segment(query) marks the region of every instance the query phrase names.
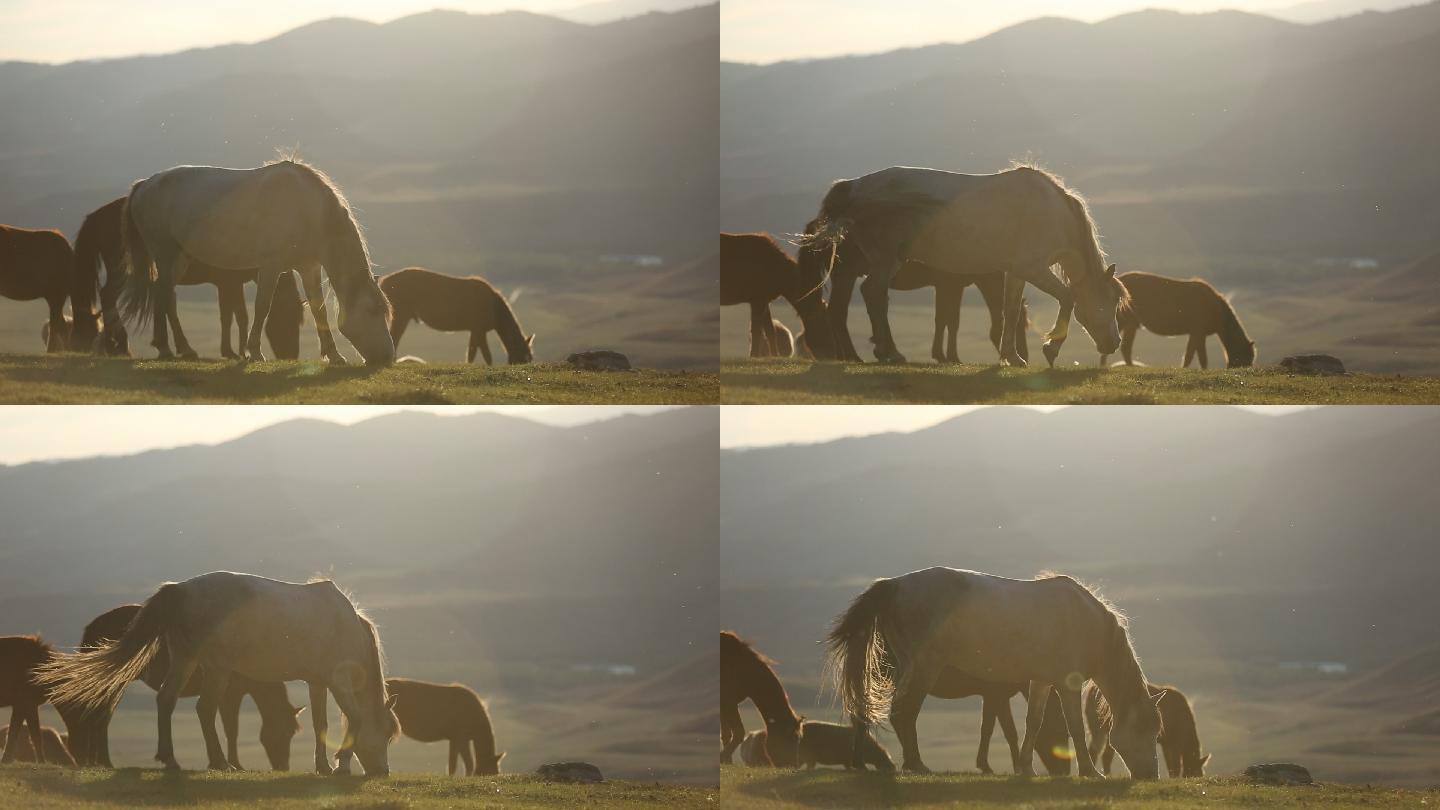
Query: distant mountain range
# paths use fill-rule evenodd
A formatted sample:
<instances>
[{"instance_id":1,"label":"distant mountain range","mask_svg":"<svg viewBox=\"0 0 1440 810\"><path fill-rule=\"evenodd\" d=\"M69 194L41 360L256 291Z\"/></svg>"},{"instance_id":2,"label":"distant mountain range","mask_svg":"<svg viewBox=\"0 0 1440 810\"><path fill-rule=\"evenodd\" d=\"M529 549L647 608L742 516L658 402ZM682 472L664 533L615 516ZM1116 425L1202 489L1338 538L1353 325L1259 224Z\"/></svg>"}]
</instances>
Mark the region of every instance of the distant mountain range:
<instances>
[{"instance_id":1,"label":"distant mountain range","mask_svg":"<svg viewBox=\"0 0 1440 810\"><path fill-rule=\"evenodd\" d=\"M418 264L453 274L481 274L505 288L529 291L519 316L544 328L547 359L604 342L651 366L713 363L713 294L692 302L638 297L632 291L696 266L716 253L714 226L717 192L718 4L591 25L521 11L486 15L437 10L378 24L351 19L322 20L262 42L197 49L173 54L55 65L0 62L0 223L58 228L73 236L85 214L127 191L133 181L177 164L256 166L291 147L332 175L357 207L381 272ZM590 11L606 18L637 6L605 2ZM665 331L704 334L692 342L646 338ZM651 256L664 262L659 269L628 259Z\"/></svg>"}]
</instances>

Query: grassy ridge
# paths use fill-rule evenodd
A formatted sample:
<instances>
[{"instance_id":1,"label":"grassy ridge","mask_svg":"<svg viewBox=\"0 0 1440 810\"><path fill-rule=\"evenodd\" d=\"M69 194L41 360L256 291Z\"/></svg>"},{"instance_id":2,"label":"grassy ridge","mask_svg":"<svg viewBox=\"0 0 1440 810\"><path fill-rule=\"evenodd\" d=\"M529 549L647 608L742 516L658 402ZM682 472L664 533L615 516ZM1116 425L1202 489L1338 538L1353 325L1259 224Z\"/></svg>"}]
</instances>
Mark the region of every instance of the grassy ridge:
<instances>
[{"instance_id":1,"label":"grassy ridge","mask_svg":"<svg viewBox=\"0 0 1440 810\"><path fill-rule=\"evenodd\" d=\"M450 778L442 775L398 774L386 779L369 780L358 777L323 777L312 774L257 772L226 773L194 772L166 773L157 769L92 769L76 771L50 766L10 765L0 769L0 807L39 810L112 807L117 805L184 806L212 809L262 807L273 808L473 808L502 806L512 808L586 807L590 808L689 807L714 806L715 788L615 782L592 785L549 784L531 775L514 774L495 777Z\"/></svg>"},{"instance_id":2,"label":"grassy ridge","mask_svg":"<svg viewBox=\"0 0 1440 810\"><path fill-rule=\"evenodd\" d=\"M725 767L721 773L720 799L724 807L780 809L810 807L845 808L897 807L916 808L971 808L1009 806L1056 808L1140 807L1163 808L1272 807L1434 807L1440 800L1440 790L1411 790L1383 787L1329 784L1288 788L1251 785L1232 778L1215 778L1137 782L1121 779L1092 780L949 774L892 777L870 771L863 775L836 769L822 769L811 772Z\"/></svg>"},{"instance_id":3,"label":"grassy ridge","mask_svg":"<svg viewBox=\"0 0 1440 810\"><path fill-rule=\"evenodd\" d=\"M245 365L224 361L169 361L95 357L87 355L0 355L0 404L180 404L205 403L319 404L713 404L718 399L718 377L714 373L641 369L630 372L588 372L557 363L491 367L461 364L399 365L373 372L361 367L332 367L317 361L274 361Z\"/></svg>"},{"instance_id":4,"label":"grassy ridge","mask_svg":"<svg viewBox=\"0 0 1440 810\"><path fill-rule=\"evenodd\" d=\"M722 404L899 404L903 403L1074 404L1407 404L1440 403L1440 378L1393 375L1350 374L1338 377L1292 375L1277 367L1207 370L1153 367L1072 367L1012 369L995 365L955 364L910 364L906 365L813 363L807 361L734 359L723 361L720 375Z\"/></svg>"}]
</instances>

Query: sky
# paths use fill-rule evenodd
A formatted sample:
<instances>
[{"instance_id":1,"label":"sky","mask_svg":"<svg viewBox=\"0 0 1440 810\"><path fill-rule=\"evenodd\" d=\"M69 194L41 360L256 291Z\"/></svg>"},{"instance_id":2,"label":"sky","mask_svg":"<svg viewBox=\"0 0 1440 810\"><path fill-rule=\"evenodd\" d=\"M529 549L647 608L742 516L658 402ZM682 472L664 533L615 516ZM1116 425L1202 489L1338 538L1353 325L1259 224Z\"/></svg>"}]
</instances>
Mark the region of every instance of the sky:
<instances>
[{"instance_id":1,"label":"sky","mask_svg":"<svg viewBox=\"0 0 1440 810\"><path fill-rule=\"evenodd\" d=\"M1154 0L895 0L722 0L722 57L725 61L766 63L792 59L887 51L905 47L972 40L1016 23L1044 16L1059 16L1091 22L1146 8L1163 8L1187 12L1204 12L1227 8L1261 13L1298 6L1302 0ZM1367 4L1380 9L1412 4L1421 0L1375 0Z\"/></svg>"},{"instance_id":2,"label":"sky","mask_svg":"<svg viewBox=\"0 0 1440 810\"><path fill-rule=\"evenodd\" d=\"M202 0L0 0L0 61L14 60L57 63L76 60L173 52L195 47L263 40L316 20L342 16L381 22L439 7L476 13L491 13L514 9L553 14L589 4L583 0Z\"/></svg>"},{"instance_id":3,"label":"sky","mask_svg":"<svg viewBox=\"0 0 1440 810\"><path fill-rule=\"evenodd\" d=\"M667 406L227 406L219 405L157 406L0 406L0 465L107 455L125 455L161 448L225 442L278 422L301 418L322 419L347 425L397 411L420 411L456 415L485 411L521 416L550 425L576 425L630 413L649 413L665 410Z\"/></svg>"},{"instance_id":4,"label":"sky","mask_svg":"<svg viewBox=\"0 0 1440 810\"><path fill-rule=\"evenodd\" d=\"M892 432L914 432L970 411L989 406L924 406L914 405L892 406L861 405L855 406L727 406L721 409L721 446L725 449L828 442L842 438ZM1234 406L1261 413L1276 415L1302 410L1311 406ZM1044 412L1051 412L1067 406L1002 406L1007 407L1025 407Z\"/></svg>"}]
</instances>

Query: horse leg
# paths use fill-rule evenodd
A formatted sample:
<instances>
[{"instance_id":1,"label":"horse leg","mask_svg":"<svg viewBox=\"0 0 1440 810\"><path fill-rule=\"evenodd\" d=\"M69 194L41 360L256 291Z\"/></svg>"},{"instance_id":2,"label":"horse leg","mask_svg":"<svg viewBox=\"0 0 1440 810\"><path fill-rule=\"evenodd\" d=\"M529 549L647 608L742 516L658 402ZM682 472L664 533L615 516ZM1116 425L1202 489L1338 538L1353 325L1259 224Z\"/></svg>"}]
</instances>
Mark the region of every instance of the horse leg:
<instances>
[{"instance_id":1,"label":"horse leg","mask_svg":"<svg viewBox=\"0 0 1440 810\"><path fill-rule=\"evenodd\" d=\"M58 299L54 298L47 299L49 314L49 339L47 345L47 352L60 352L69 349L69 335L70 329L65 322L64 310L65 298L62 294Z\"/></svg>"},{"instance_id":2,"label":"horse leg","mask_svg":"<svg viewBox=\"0 0 1440 810\"><path fill-rule=\"evenodd\" d=\"M174 335L175 351L182 359L198 359L198 354L189 343L183 331L178 315L177 299L175 286L171 284L169 291L166 316Z\"/></svg>"},{"instance_id":3,"label":"horse leg","mask_svg":"<svg viewBox=\"0 0 1440 810\"><path fill-rule=\"evenodd\" d=\"M979 746L977 753L976 764L977 770L983 774L994 774L988 762L989 747L994 728L997 713L995 705L991 697L982 696L982 722Z\"/></svg>"},{"instance_id":4,"label":"horse leg","mask_svg":"<svg viewBox=\"0 0 1440 810\"><path fill-rule=\"evenodd\" d=\"M108 729L113 716L112 712L106 711L104 715L96 721L94 733L94 764L110 768L114 767L110 756L108 744Z\"/></svg>"},{"instance_id":5,"label":"horse leg","mask_svg":"<svg viewBox=\"0 0 1440 810\"><path fill-rule=\"evenodd\" d=\"M448 760L447 775L453 777L455 774L459 755L460 745L455 739L450 739L449 743Z\"/></svg>"},{"instance_id":6,"label":"horse leg","mask_svg":"<svg viewBox=\"0 0 1440 810\"><path fill-rule=\"evenodd\" d=\"M989 312L991 320L989 334L990 341L996 350L1000 351L1003 338L1006 312L1006 282L1007 276L1003 274L990 274L976 277L974 284L980 292ZM1023 334L1025 319L1017 317L1017 323L1021 324L1016 333ZM959 316L957 308L957 326Z\"/></svg>"},{"instance_id":7,"label":"horse leg","mask_svg":"<svg viewBox=\"0 0 1440 810\"><path fill-rule=\"evenodd\" d=\"M882 266L874 267L861 285L861 292L866 304L867 312L871 322L876 360L883 363L907 363L906 359L898 350L895 344L888 317L888 295L890 286L899 268L898 262L890 262Z\"/></svg>"},{"instance_id":8,"label":"horse leg","mask_svg":"<svg viewBox=\"0 0 1440 810\"><path fill-rule=\"evenodd\" d=\"M475 771L475 762L472 753L471 747L467 741L460 746L460 755L465 767L465 776L473 776Z\"/></svg>"},{"instance_id":9,"label":"horse leg","mask_svg":"<svg viewBox=\"0 0 1440 810\"><path fill-rule=\"evenodd\" d=\"M722 750L720 758L723 764L733 764L733 753L739 746L744 736L744 725L739 711L738 704L724 704L721 708Z\"/></svg>"},{"instance_id":10,"label":"horse leg","mask_svg":"<svg viewBox=\"0 0 1440 810\"><path fill-rule=\"evenodd\" d=\"M1015 334L1024 327L1021 321L1021 310L1025 280L1013 274L1006 273L1005 278L1003 296L1003 320L1001 336L997 346L1001 364L1017 367L1026 367L1029 363L1015 351Z\"/></svg>"},{"instance_id":11,"label":"horse leg","mask_svg":"<svg viewBox=\"0 0 1440 810\"><path fill-rule=\"evenodd\" d=\"M180 766L174 755L172 731L172 718L179 694L194 672L197 666L196 658L185 656L173 643L170 647L171 664L156 698L158 737L156 760L162 763L167 770L180 770Z\"/></svg>"},{"instance_id":12,"label":"horse leg","mask_svg":"<svg viewBox=\"0 0 1440 810\"><path fill-rule=\"evenodd\" d=\"M240 709L245 693L232 683L224 692L220 702L219 711L222 725L226 739L226 759L232 770L239 771L245 770L238 759L238 726Z\"/></svg>"},{"instance_id":13,"label":"horse leg","mask_svg":"<svg viewBox=\"0 0 1440 810\"><path fill-rule=\"evenodd\" d=\"M962 303L966 284L956 284L951 305L948 312L948 331L946 350L946 362L955 363L959 362L957 345Z\"/></svg>"},{"instance_id":14,"label":"horse leg","mask_svg":"<svg viewBox=\"0 0 1440 810\"><path fill-rule=\"evenodd\" d=\"M934 306L934 329L932 341L932 359L939 363L945 363L944 341L948 319L947 305L948 301L948 287L942 282L937 282L934 286L935 295Z\"/></svg>"},{"instance_id":15,"label":"horse leg","mask_svg":"<svg viewBox=\"0 0 1440 810\"><path fill-rule=\"evenodd\" d=\"M1035 776L1033 766L1034 750L1041 728L1051 688L1050 684L1031 680L1029 685L1025 735L1020 750L1020 765L1019 774L1029 777Z\"/></svg>"},{"instance_id":16,"label":"horse leg","mask_svg":"<svg viewBox=\"0 0 1440 810\"><path fill-rule=\"evenodd\" d=\"M903 758L902 769L916 773L930 773L921 758L918 746L917 721L922 705L935 678L928 674L928 668L917 668L906 681L905 686L894 695L889 718L891 726L902 746ZM863 767L857 747L856 766Z\"/></svg>"},{"instance_id":17,"label":"horse leg","mask_svg":"<svg viewBox=\"0 0 1440 810\"><path fill-rule=\"evenodd\" d=\"M749 306L751 314L750 358L769 357L772 353L769 341L772 325L768 303L751 302Z\"/></svg>"},{"instance_id":18,"label":"horse leg","mask_svg":"<svg viewBox=\"0 0 1440 810\"><path fill-rule=\"evenodd\" d=\"M1113 756L1113 750L1109 742L1111 730L1110 724L1104 722L1096 724L1096 728L1091 728L1091 735L1089 743L1085 750L1092 763L1098 759L1103 759L1106 773L1110 773L1110 763Z\"/></svg>"},{"instance_id":19,"label":"horse leg","mask_svg":"<svg viewBox=\"0 0 1440 810\"><path fill-rule=\"evenodd\" d=\"M1138 329L1132 325L1128 325L1123 329L1122 336L1121 352L1126 366L1133 366L1133 346Z\"/></svg>"},{"instance_id":20,"label":"horse leg","mask_svg":"<svg viewBox=\"0 0 1440 810\"><path fill-rule=\"evenodd\" d=\"M1093 760L1086 749L1085 728L1081 690L1062 687L1059 691L1061 705L1069 731L1078 766L1079 776L1084 777L1095 777L1100 775L1096 770Z\"/></svg>"},{"instance_id":21,"label":"horse leg","mask_svg":"<svg viewBox=\"0 0 1440 810\"><path fill-rule=\"evenodd\" d=\"M255 297L254 316L247 342L247 360L261 362L266 360L262 344L265 323L267 319L282 268L271 265L260 268L257 272L256 280L257 288Z\"/></svg>"},{"instance_id":22,"label":"horse leg","mask_svg":"<svg viewBox=\"0 0 1440 810\"><path fill-rule=\"evenodd\" d=\"M494 365L492 355L488 343L488 332L481 332L479 336L479 349L482 357L486 365L490 366Z\"/></svg>"},{"instance_id":23,"label":"horse leg","mask_svg":"<svg viewBox=\"0 0 1440 810\"><path fill-rule=\"evenodd\" d=\"M1197 348L1197 341L1195 335L1190 335L1188 339L1184 355L1183 364L1183 368L1188 368L1195 356Z\"/></svg>"},{"instance_id":24,"label":"horse leg","mask_svg":"<svg viewBox=\"0 0 1440 810\"><path fill-rule=\"evenodd\" d=\"M1010 751L1012 762L1012 773L1020 773L1020 757L1019 740L1010 701L1008 696L998 708L998 720Z\"/></svg>"},{"instance_id":25,"label":"horse leg","mask_svg":"<svg viewBox=\"0 0 1440 810\"><path fill-rule=\"evenodd\" d=\"M830 304L827 310L827 316L835 342L837 358L842 361L859 363L864 361L858 355L848 330L848 311L856 280L854 275L848 273L833 277Z\"/></svg>"},{"instance_id":26,"label":"horse leg","mask_svg":"<svg viewBox=\"0 0 1440 810\"><path fill-rule=\"evenodd\" d=\"M1046 340L1041 349L1051 367L1068 335L1069 324L1073 316L1073 297L1068 286L1053 273L1047 264L1034 264L1019 262L1012 269L1012 274L1019 276L1029 283L1055 299L1060 306L1056 321L1046 336Z\"/></svg>"},{"instance_id":27,"label":"horse leg","mask_svg":"<svg viewBox=\"0 0 1440 810\"><path fill-rule=\"evenodd\" d=\"M243 308L243 285L237 285L221 282L216 283L220 309L221 329L221 356L228 359L238 359L239 355L235 353L231 339L231 326L236 317L235 300L238 295ZM239 335L242 340L247 326L243 322L239 329Z\"/></svg>"},{"instance_id":28,"label":"horse leg","mask_svg":"<svg viewBox=\"0 0 1440 810\"><path fill-rule=\"evenodd\" d=\"M398 354L400 341L407 328L411 319L407 313L403 312L400 308L396 307L393 312L390 329L392 341Z\"/></svg>"},{"instance_id":29,"label":"horse leg","mask_svg":"<svg viewBox=\"0 0 1440 810\"><path fill-rule=\"evenodd\" d=\"M1167 775L1171 778L1181 778L1184 774L1183 765L1181 753L1175 745L1167 745L1161 741L1160 746L1166 765Z\"/></svg>"},{"instance_id":30,"label":"horse leg","mask_svg":"<svg viewBox=\"0 0 1440 810\"><path fill-rule=\"evenodd\" d=\"M199 718L209 760L208 768L212 770L225 771L231 770L231 766L222 749L215 725L217 712L229 679L229 671L211 668L201 670L201 689L196 706L196 711Z\"/></svg>"},{"instance_id":31,"label":"horse leg","mask_svg":"<svg viewBox=\"0 0 1440 810\"><path fill-rule=\"evenodd\" d=\"M328 763L327 748L328 720L328 702L326 686L315 682L307 682L308 687L315 748L314 768L319 775L330 775L334 772ZM348 774L350 753L346 750L337 753L337 766Z\"/></svg>"},{"instance_id":32,"label":"horse leg","mask_svg":"<svg viewBox=\"0 0 1440 810\"><path fill-rule=\"evenodd\" d=\"M297 272L302 281L316 326L321 354L333 365L346 365L347 362L337 349L328 321L325 304L324 292L321 281L321 266L313 264L307 267L298 268Z\"/></svg>"},{"instance_id":33,"label":"horse leg","mask_svg":"<svg viewBox=\"0 0 1440 810\"><path fill-rule=\"evenodd\" d=\"M1113 763L1116 753L1116 749L1107 742L1101 757L1105 774L1108 775L1113 772Z\"/></svg>"},{"instance_id":34,"label":"horse leg","mask_svg":"<svg viewBox=\"0 0 1440 810\"><path fill-rule=\"evenodd\" d=\"M1197 355L1201 369L1208 369L1208 357L1206 345L1207 336L1202 334L1197 336Z\"/></svg>"}]
</instances>

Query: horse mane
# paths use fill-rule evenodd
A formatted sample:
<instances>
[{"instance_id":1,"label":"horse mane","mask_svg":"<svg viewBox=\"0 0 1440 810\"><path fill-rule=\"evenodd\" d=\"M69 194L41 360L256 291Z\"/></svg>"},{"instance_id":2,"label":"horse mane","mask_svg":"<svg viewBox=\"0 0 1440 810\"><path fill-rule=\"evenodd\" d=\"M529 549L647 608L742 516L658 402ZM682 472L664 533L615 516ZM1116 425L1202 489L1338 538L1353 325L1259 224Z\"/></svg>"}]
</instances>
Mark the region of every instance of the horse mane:
<instances>
[{"instance_id":1,"label":"horse mane","mask_svg":"<svg viewBox=\"0 0 1440 810\"><path fill-rule=\"evenodd\" d=\"M324 171L302 159L292 150L282 150L277 158L266 162L264 166L289 164L307 173L329 192L332 199L331 220L326 226L332 248L342 240L352 236L358 244L360 256L364 264L364 270L374 282L373 266L363 229L354 215L353 208L342 190ZM388 321L393 317L393 310L388 300L375 282L369 285L362 285L361 293L373 297ZM333 282L334 278L327 267L326 277Z\"/></svg>"},{"instance_id":2,"label":"horse mane","mask_svg":"<svg viewBox=\"0 0 1440 810\"><path fill-rule=\"evenodd\" d=\"M1036 173L1049 182L1061 193L1072 212L1083 225L1087 236L1096 249L1099 263L1097 270L1102 273L1108 265L1108 258L1103 246L1098 226L1092 214L1086 198L1077 190L1068 186L1061 176L1047 169L1032 159L1011 161L1011 170L1024 170ZM1128 292L1123 292L1122 301L1128 301ZM1066 272L1062 264L1062 272ZM1124 290L1123 283L1119 287Z\"/></svg>"}]
</instances>

